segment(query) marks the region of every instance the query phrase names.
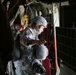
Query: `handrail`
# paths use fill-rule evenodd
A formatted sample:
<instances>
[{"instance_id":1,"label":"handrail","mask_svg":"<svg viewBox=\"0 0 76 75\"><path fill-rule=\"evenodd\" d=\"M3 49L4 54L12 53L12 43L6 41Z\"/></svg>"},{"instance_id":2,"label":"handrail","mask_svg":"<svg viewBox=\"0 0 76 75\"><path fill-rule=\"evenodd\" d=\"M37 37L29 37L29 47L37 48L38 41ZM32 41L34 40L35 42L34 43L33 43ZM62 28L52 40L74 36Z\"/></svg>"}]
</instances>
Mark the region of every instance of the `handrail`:
<instances>
[{"instance_id":1,"label":"handrail","mask_svg":"<svg viewBox=\"0 0 76 75\"><path fill-rule=\"evenodd\" d=\"M17 0L16 4L12 7L8 13L12 13L11 12L19 2L19 0Z\"/></svg>"}]
</instances>

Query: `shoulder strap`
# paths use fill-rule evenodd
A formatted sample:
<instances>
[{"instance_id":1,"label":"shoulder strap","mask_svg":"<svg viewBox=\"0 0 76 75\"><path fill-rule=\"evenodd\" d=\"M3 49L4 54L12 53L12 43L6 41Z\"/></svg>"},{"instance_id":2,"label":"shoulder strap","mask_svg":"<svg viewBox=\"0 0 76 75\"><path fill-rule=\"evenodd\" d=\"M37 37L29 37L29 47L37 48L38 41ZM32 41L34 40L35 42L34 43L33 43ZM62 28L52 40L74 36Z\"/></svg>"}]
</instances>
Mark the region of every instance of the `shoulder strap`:
<instances>
[{"instance_id":1,"label":"shoulder strap","mask_svg":"<svg viewBox=\"0 0 76 75\"><path fill-rule=\"evenodd\" d=\"M30 30L32 34L35 34L31 28L28 29Z\"/></svg>"}]
</instances>

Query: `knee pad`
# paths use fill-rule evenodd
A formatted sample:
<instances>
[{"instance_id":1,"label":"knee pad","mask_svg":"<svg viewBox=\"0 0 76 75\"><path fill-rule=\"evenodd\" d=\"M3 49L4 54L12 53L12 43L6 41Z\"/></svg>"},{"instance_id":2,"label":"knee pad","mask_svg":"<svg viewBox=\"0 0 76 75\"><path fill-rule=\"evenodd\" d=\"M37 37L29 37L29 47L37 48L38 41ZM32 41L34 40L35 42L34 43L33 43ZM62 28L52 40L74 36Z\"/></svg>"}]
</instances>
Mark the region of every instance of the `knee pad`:
<instances>
[{"instance_id":1,"label":"knee pad","mask_svg":"<svg viewBox=\"0 0 76 75\"><path fill-rule=\"evenodd\" d=\"M14 61L18 60L19 58L20 60L20 51L16 49L14 50L13 51L12 56Z\"/></svg>"},{"instance_id":2,"label":"knee pad","mask_svg":"<svg viewBox=\"0 0 76 75\"><path fill-rule=\"evenodd\" d=\"M44 45L39 45L36 50L36 59L43 60L45 60L48 55L48 50L46 46Z\"/></svg>"}]
</instances>

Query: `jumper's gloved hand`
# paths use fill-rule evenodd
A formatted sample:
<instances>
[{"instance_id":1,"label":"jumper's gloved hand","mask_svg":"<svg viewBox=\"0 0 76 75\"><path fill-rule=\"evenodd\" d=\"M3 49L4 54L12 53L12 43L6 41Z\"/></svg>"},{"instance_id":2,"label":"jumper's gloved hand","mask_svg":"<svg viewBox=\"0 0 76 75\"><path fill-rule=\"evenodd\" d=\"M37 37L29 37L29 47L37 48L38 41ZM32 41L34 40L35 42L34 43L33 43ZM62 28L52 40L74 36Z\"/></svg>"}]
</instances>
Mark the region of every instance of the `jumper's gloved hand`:
<instances>
[{"instance_id":1,"label":"jumper's gloved hand","mask_svg":"<svg viewBox=\"0 0 76 75\"><path fill-rule=\"evenodd\" d=\"M31 41L25 40L25 43L27 41L27 45L40 45L45 43L47 42L43 39L39 40L31 40Z\"/></svg>"},{"instance_id":2,"label":"jumper's gloved hand","mask_svg":"<svg viewBox=\"0 0 76 75\"><path fill-rule=\"evenodd\" d=\"M41 39L40 41L39 39L38 45L45 44L47 41L43 39Z\"/></svg>"}]
</instances>

